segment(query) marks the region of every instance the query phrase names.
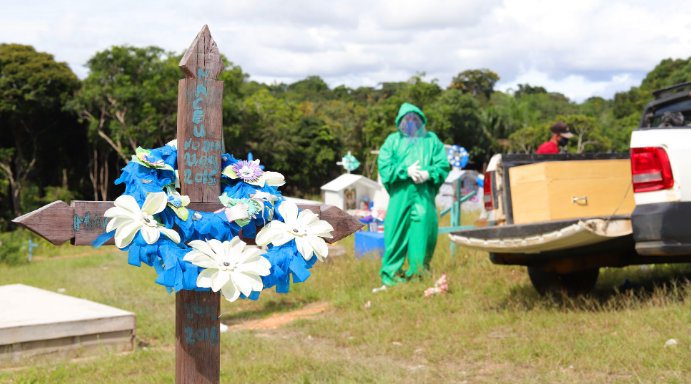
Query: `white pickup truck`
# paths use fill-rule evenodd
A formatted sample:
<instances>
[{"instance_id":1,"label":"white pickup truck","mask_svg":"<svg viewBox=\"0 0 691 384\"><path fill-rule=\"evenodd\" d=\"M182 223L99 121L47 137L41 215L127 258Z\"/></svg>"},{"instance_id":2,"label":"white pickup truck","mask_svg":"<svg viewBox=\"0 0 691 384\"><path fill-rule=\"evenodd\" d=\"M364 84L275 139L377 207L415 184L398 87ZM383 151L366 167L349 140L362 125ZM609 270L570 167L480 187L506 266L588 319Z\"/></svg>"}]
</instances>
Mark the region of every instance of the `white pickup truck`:
<instances>
[{"instance_id":1,"label":"white pickup truck","mask_svg":"<svg viewBox=\"0 0 691 384\"><path fill-rule=\"evenodd\" d=\"M636 251L641 255L652 256L680 256L691 255L691 83L685 83L654 92L655 99L646 106L639 128L633 132L631 139L631 160L634 195L636 206L631 218Z\"/></svg>"},{"instance_id":2,"label":"white pickup truck","mask_svg":"<svg viewBox=\"0 0 691 384\"><path fill-rule=\"evenodd\" d=\"M691 91L691 83L686 83L654 92L655 99L645 107L640 126L633 132L630 153L615 153L543 155L494 155L485 175L484 196L489 226L452 233L450 238L459 245L489 252L490 260L496 264L526 266L531 282L538 292L564 291L572 295L586 293L594 287L601 267L619 267L640 264L691 262ZM568 174L580 174L569 181Z\"/></svg>"}]
</instances>

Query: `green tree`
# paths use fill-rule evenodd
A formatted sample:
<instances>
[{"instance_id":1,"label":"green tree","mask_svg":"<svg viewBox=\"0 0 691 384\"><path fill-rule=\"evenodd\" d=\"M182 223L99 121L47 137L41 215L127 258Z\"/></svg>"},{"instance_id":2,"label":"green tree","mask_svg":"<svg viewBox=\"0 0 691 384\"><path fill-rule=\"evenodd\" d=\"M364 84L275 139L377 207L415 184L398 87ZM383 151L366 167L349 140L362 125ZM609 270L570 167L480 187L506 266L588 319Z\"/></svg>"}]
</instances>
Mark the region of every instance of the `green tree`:
<instances>
[{"instance_id":1,"label":"green tree","mask_svg":"<svg viewBox=\"0 0 691 384\"><path fill-rule=\"evenodd\" d=\"M614 123L629 133L631 129L638 126L641 118L642 112L646 104L653 99L652 91L672 86L676 84L691 81L691 58L685 59L667 59L663 60L647 74L639 87L632 87L629 91L616 93L613 102L613 112L614 116L618 121Z\"/></svg>"},{"instance_id":2,"label":"green tree","mask_svg":"<svg viewBox=\"0 0 691 384\"><path fill-rule=\"evenodd\" d=\"M114 46L109 49L98 52L86 63L90 72L70 106L88 126L88 135L91 145L90 162L90 178L95 198L107 199L114 168L118 168L116 158L125 163L138 146L148 148L161 145L175 137L176 131L177 96L178 80L182 77L178 65L180 57L156 47L141 48L126 46ZM117 156L113 157L113 151Z\"/></svg>"},{"instance_id":3,"label":"green tree","mask_svg":"<svg viewBox=\"0 0 691 384\"><path fill-rule=\"evenodd\" d=\"M608 138L603 134L602 129L597 123L596 119L592 117L578 114L563 116L558 116L557 120L565 122L576 137L570 139L569 145L577 153L605 151L611 148L611 144Z\"/></svg>"},{"instance_id":4,"label":"green tree","mask_svg":"<svg viewBox=\"0 0 691 384\"><path fill-rule=\"evenodd\" d=\"M534 120L530 124L550 122L555 122L556 116L561 115L573 114L578 112L578 108L576 104L570 101L567 97L562 94L554 92L542 93L526 94L517 99L519 103L524 104L524 107L531 113Z\"/></svg>"},{"instance_id":5,"label":"green tree","mask_svg":"<svg viewBox=\"0 0 691 384\"><path fill-rule=\"evenodd\" d=\"M429 129L437 133L441 140L448 144L459 144L468 150L471 162L481 165L488 160L491 155L491 142L483 130L480 114L481 109L478 100L469 94L465 94L455 88L444 91L440 96L425 112L428 116L429 124Z\"/></svg>"},{"instance_id":6,"label":"green tree","mask_svg":"<svg viewBox=\"0 0 691 384\"><path fill-rule=\"evenodd\" d=\"M263 89L245 99L242 106L244 119L242 128L250 133L246 149L252 150L254 155L272 170L283 173L289 181L285 188L288 193L301 196L307 193L317 193L318 189L336 170L336 157L339 149L338 141L322 118L315 114L313 102L297 103L272 95L269 90ZM235 153L240 157L245 157L246 153Z\"/></svg>"},{"instance_id":7,"label":"green tree","mask_svg":"<svg viewBox=\"0 0 691 384\"><path fill-rule=\"evenodd\" d=\"M309 76L306 78L288 85L286 89L286 93L288 97L294 100L299 101L311 100L312 101L322 100L330 97L329 91L329 87L325 81L318 76Z\"/></svg>"},{"instance_id":8,"label":"green tree","mask_svg":"<svg viewBox=\"0 0 691 384\"><path fill-rule=\"evenodd\" d=\"M611 138L612 144L612 150L619 152L627 152L629 151L631 135L634 129L640 125L640 116L633 114L629 116L621 119L614 120L611 125L605 125L603 130L604 134Z\"/></svg>"},{"instance_id":9,"label":"green tree","mask_svg":"<svg viewBox=\"0 0 691 384\"><path fill-rule=\"evenodd\" d=\"M90 133L103 139L118 155L124 162L129 160L128 154L140 146L150 147L165 142L175 135L177 103L177 84L182 75L177 65L180 58L157 47L140 48L127 46L115 46L97 53L87 62L89 73L75 99L73 106L89 124Z\"/></svg>"},{"instance_id":10,"label":"green tree","mask_svg":"<svg viewBox=\"0 0 691 384\"><path fill-rule=\"evenodd\" d=\"M483 96L488 100L494 90L494 85L498 82L500 78L498 74L488 69L473 69L460 72L458 75L454 76L448 88L451 89L456 89L464 93L468 93L476 97Z\"/></svg>"},{"instance_id":11,"label":"green tree","mask_svg":"<svg viewBox=\"0 0 691 384\"><path fill-rule=\"evenodd\" d=\"M569 140L569 147L571 152L578 153L603 151L607 151L611 149L612 144L610 140L604 133L602 127L598 124L596 119L592 117L579 114L555 116L554 121L562 121L568 125L575 137ZM551 135L550 128L553 122L547 122L540 124L527 126L516 131L509 136L510 150L521 153L533 153L541 143L545 142Z\"/></svg>"},{"instance_id":12,"label":"green tree","mask_svg":"<svg viewBox=\"0 0 691 384\"><path fill-rule=\"evenodd\" d=\"M579 111L585 115L595 118L599 118L601 116L610 115L612 110L611 103L603 98L598 96L594 97L591 97L585 100L579 107Z\"/></svg>"},{"instance_id":13,"label":"green tree","mask_svg":"<svg viewBox=\"0 0 691 384\"><path fill-rule=\"evenodd\" d=\"M508 148L508 135L510 134L509 127L503 120L502 117L495 108L490 107L478 110L478 119L479 125L489 144L488 153L504 152Z\"/></svg>"},{"instance_id":14,"label":"green tree","mask_svg":"<svg viewBox=\"0 0 691 384\"><path fill-rule=\"evenodd\" d=\"M318 117L309 115L301 118L292 131L293 147L290 154L292 169L290 175L291 185L287 188L296 195L314 194L319 192L319 188L337 174L338 169L335 165L337 160L337 153L339 149L338 141L324 121Z\"/></svg>"},{"instance_id":15,"label":"green tree","mask_svg":"<svg viewBox=\"0 0 691 384\"><path fill-rule=\"evenodd\" d=\"M651 93L641 89L638 87L632 87L629 91L616 93L613 102L613 113L615 118L620 119L626 118L632 115L636 115L640 118L643 108L648 101L652 99Z\"/></svg>"},{"instance_id":16,"label":"green tree","mask_svg":"<svg viewBox=\"0 0 691 384\"><path fill-rule=\"evenodd\" d=\"M370 104L367 108L367 117L363 129L364 158L363 165L363 174L373 178L376 174L376 164L378 151L388 135L397 131L395 119L401 104L406 100L398 94L374 104Z\"/></svg>"},{"instance_id":17,"label":"green tree","mask_svg":"<svg viewBox=\"0 0 691 384\"><path fill-rule=\"evenodd\" d=\"M340 148L338 155L339 158L344 155L349 151L357 158L362 160L367 157L366 153L370 149L365 147L364 138L364 128L367 117L367 107L353 101L344 101L335 99L320 103L315 106L315 115L325 123L338 141L338 148ZM363 172L364 168L360 168L357 172Z\"/></svg>"},{"instance_id":18,"label":"green tree","mask_svg":"<svg viewBox=\"0 0 691 384\"><path fill-rule=\"evenodd\" d=\"M523 153L529 154L530 153L534 153L538 146L548 138L550 134L549 128L550 124L540 124L536 125L530 125L517 130L510 135L508 139L510 148L512 152Z\"/></svg>"},{"instance_id":19,"label":"green tree","mask_svg":"<svg viewBox=\"0 0 691 384\"><path fill-rule=\"evenodd\" d=\"M546 89L544 87L540 86L532 86L528 84L518 84L518 89L515 91L514 96L518 98L522 96L533 94L544 94L548 93Z\"/></svg>"},{"instance_id":20,"label":"green tree","mask_svg":"<svg viewBox=\"0 0 691 384\"><path fill-rule=\"evenodd\" d=\"M35 184L42 187L59 178L61 166L65 168L70 157L79 156L79 152L73 153L64 153L74 148L75 143L69 143L79 129L73 117L63 111L63 105L72 95L79 84L78 79L65 63L56 62L51 54L36 51L33 47L19 44L0 44L0 173L8 182L11 205L11 210L14 215L18 215L24 210L21 201L28 201L20 196L32 177Z\"/></svg>"},{"instance_id":21,"label":"green tree","mask_svg":"<svg viewBox=\"0 0 691 384\"><path fill-rule=\"evenodd\" d=\"M523 98L518 98L502 92L494 92L490 100L489 106L498 117L504 127L503 128L504 138L517 130L537 123L540 119L539 112L531 108L528 101Z\"/></svg>"},{"instance_id":22,"label":"green tree","mask_svg":"<svg viewBox=\"0 0 691 384\"><path fill-rule=\"evenodd\" d=\"M434 102L441 93L442 91L441 87L437 84L437 79L434 79L429 82L424 80L425 74L424 72L417 74L409 79L406 87L402 90L401 94L405 97L407 101L417 106L422 109Z\"/></svg>"},{"instance_id":23,"label":"green tree","mask_svg":"<svg viewBox=\"0 0 691 384\"><path fill-rule=\"evenodd\" d=\"M646 75L641 84L640 88L647 91L651 91L671 86L677 84L691 81L691 58L685 59L664 59L651 71Z\"/></svg>"},{"instance_id":24,"label":"green tree","mask_svg":"<svg viewBox=\"0 0 691 384\"><path fill-rule=\"evenodd\" d=\"M351 97L356 101L361 103L366 104L377 102L379 97L379 93L375 88L371 87L358 87L350 92Z\"/></svg>"},{"instance_id":25,"label":"green tree","mask_svg":"<svg viewBox=\"0 0 691 384\"><path fill-rule=\"evenodd\" d=\"M296 104L274 96L268 89L262 89L245 98L242 103L241 112L243 117L242 128L248 137L245 150L253 150L265 164L270 164L274 168L278 165L284 172L290 164L287 164L290 159L287 155L291 148L290 138L287 134L289 127L296 124L300 116ZM240 158L247 155L239 152L234 154Z\"/></svg>"},{"instance_id":26,"label":"green tree","mask_svg":"<svg viewBox=\"0 0 691 384\"><path fill-rule=\"evenodd\" d=\"M224 85L222 114L225 149L231 153L238 153L246 150L245 145L249 137L249 133L244 130L242 122L244 118L242 104L246 95L255 92L257 83L250 83L247 81L249 76L238 66L229 61L225 57L221 57L224 61L224 69L219 76L219 80L223 81Z\"/></svg>"}]
</instances>

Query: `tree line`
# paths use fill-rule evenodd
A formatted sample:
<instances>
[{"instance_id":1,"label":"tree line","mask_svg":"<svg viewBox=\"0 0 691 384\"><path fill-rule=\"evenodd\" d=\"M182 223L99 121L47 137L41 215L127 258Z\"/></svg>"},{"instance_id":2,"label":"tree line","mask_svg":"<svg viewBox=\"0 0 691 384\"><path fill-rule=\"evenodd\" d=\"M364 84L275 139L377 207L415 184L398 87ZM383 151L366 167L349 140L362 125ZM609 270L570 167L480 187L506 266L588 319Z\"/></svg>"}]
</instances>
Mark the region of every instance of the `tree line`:
<instances>
[{"instance_id":1,"label":"tree line","mask_svg":"<svg viewBox=\"0 0 691 384\"><path fill-rule=\"evenodd\" d=\"M542 87L522 84L510 92L501 92L494 89L500 77L490 69L464 69L446 86L420 72L403 81L382 83L377 86L352 88L342 85L331 88L319 76L309 76L293 83L264 84L254 81L237 65L223 57L225 69L219 77L224 83L223 114L224 139L227 151L239 158L246 158L250 151L272 170L283 173L289 182L285 188L288 195L307 196L319 193L319 187L343 171L335 163L349 150L363 163L356 172L376 178L376 151L388 134L396 130L393 122L400 104L407 101L417 105L427 114L429 126L445 143L463 145L471 155L470 168L482 170L491 155L500 152L531 152L549 136L549 125L558 120L566 121L577 135L568 146L574 152L627 151L630 133L638 124L643 106L651 99L651 90L691 80L691 59L666 59L659 63L638 86L617 94L610 100L595 96L578 104L559 93L551 92ZM177 65L182 55L155 47L115 46L97 53L87 62L88 76L81 81L64 62L56 62L51 54L37 51L31 46L0 43L0 230L10 229L10 219L57 199L111 199L123 192L112 184L137 147L152 148L169 142L176 134L177 84L182 75Z\"/></svg>"}]
</instances>

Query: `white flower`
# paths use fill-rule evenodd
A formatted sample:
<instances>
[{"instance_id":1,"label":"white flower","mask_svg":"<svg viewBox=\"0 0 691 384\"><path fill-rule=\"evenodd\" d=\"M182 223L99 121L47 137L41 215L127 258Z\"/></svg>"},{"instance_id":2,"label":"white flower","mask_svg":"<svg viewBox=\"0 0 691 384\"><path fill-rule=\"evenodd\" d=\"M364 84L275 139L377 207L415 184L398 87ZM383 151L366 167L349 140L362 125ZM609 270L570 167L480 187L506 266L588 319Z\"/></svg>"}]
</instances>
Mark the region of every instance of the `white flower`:
<instances>
[{"instance_id":1,"label":"white flower","mask_svg":"<svg viewBox=\"0 0 691 384\"><path fill-rule=\"evenodd\" d=\"M254 291L259 291L263 290L263 284L260 276L269 275L271 266L269 261L260 255L261 251L258 247L248 246L237 237L229 241L221 242L215 239L205 241L195 240L188 244L194 249L184 256L184 260L205 269L198 275L197 286L203 288L210 288L215 292L221 291L226 300L233 302L242 294L248 296Z\"/></svg>"},{"instance_id":2,"label":"white flower","mask_svg":"<svg viewBox=\"0 0 691 384\"><path fill-rule=\"evenodd\" d=\"M250 194L251 198L259 200L268 202L272 204L278 199L278 196L265 192L258 190L256 190L254 194Z\"/></svg>"},{"instance_id":3,"label":"white flower","mask_svg":"<svg viewBox=\"0 0 691 384\"><path fill-rule=\"evenodd\" d=\"M258 159L253 161L241 160L224 168L222 174L232 179L240 179L245 182L252 185L256 185L263 188L265 184L271 186L281 186L285 184L285 179L283 175L277 172L263 171L260 166L260 161Z\"/></svg>"},{"instance_id":4,"label":"white flower","mask_svg":"<svg viewBox=\"0 0 691 384\"><path fill-rule=\"evenodd\" d=\"M177 232L162 225L153 218L154 215L164 210L168 202L166 193L162 192L148 194L141 209L133 196L127 195L123 195L117 198L114 203L115 207L109 209L104 213L104 217L111 218L105 231L109 232L115 229L115 233L114 237L116 246L120 248L124 248L130 244L137 233L141 230L142 236L148 244L152 244L159 240L161 232L176 243L180 243L180 237Z\"/></svg>"},{"instance_id":5,"label":"white flower","mask_svg":"<svg viewBox=\"0 0 691 384\"><path fill-rule=\"evenodd\" d=\"M264 202L260 200L252 198L250 199L245 198L237 199L228 197L225 193L218 197L220 201L225 207L225 213L229 222L235 222L242 227L248 224L253 219L254 219L264 211Z\"/></svg>"},{"instance_id":6,"label":"white flower","mask_svg":"<svg viewBox=\"0 0 691 384\"><path fill-rule=\"evenodd\" d=\"M248 204L242 202L238 202L238 203L230 207L225 209L226 216L229 222L244 220L250 219L250 216L248 212L250 208Z\"/></svg>"},{"instance_id":7,"label":"white flower","mask_svg":"<svg viewBox=\"0 0 691 384\"><path fill-rule=\"evenodd\" d=\"M280 246L294 239L298 250L302 255L305 260L310 260L315 253L320 261L328 256L328 247L322 238L332 238L331 231L335 230L328 222L319 219L317 215L309 210L302 210L298 215L298 207L294 202L284 201L279 206L278 210L285 222L274 220L268 223L257 235L255 240L258 245L262 246L271 243L275 246Z\"/></svg>"}]
</instances>

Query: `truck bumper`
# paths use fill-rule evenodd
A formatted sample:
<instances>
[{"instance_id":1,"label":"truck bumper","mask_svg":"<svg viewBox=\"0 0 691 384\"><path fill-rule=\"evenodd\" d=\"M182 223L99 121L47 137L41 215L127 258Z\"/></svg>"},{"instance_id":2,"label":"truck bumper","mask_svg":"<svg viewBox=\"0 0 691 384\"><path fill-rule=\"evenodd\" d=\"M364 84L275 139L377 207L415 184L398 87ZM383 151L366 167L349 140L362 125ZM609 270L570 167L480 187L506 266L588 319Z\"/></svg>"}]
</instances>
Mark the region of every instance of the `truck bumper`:
<instances>
[{"instance_id":1,"label":"truck bumper","mask_svg":"<svg viewBox=\"0 0 691 384\"><path fill-rule=\"evenodd\" d=\"M646 256L674 256L691 255L691 202L672 202L668 203L660 203L637 205L631 217L635 247L638 254Z\"/></svg>"}]
</instances>

